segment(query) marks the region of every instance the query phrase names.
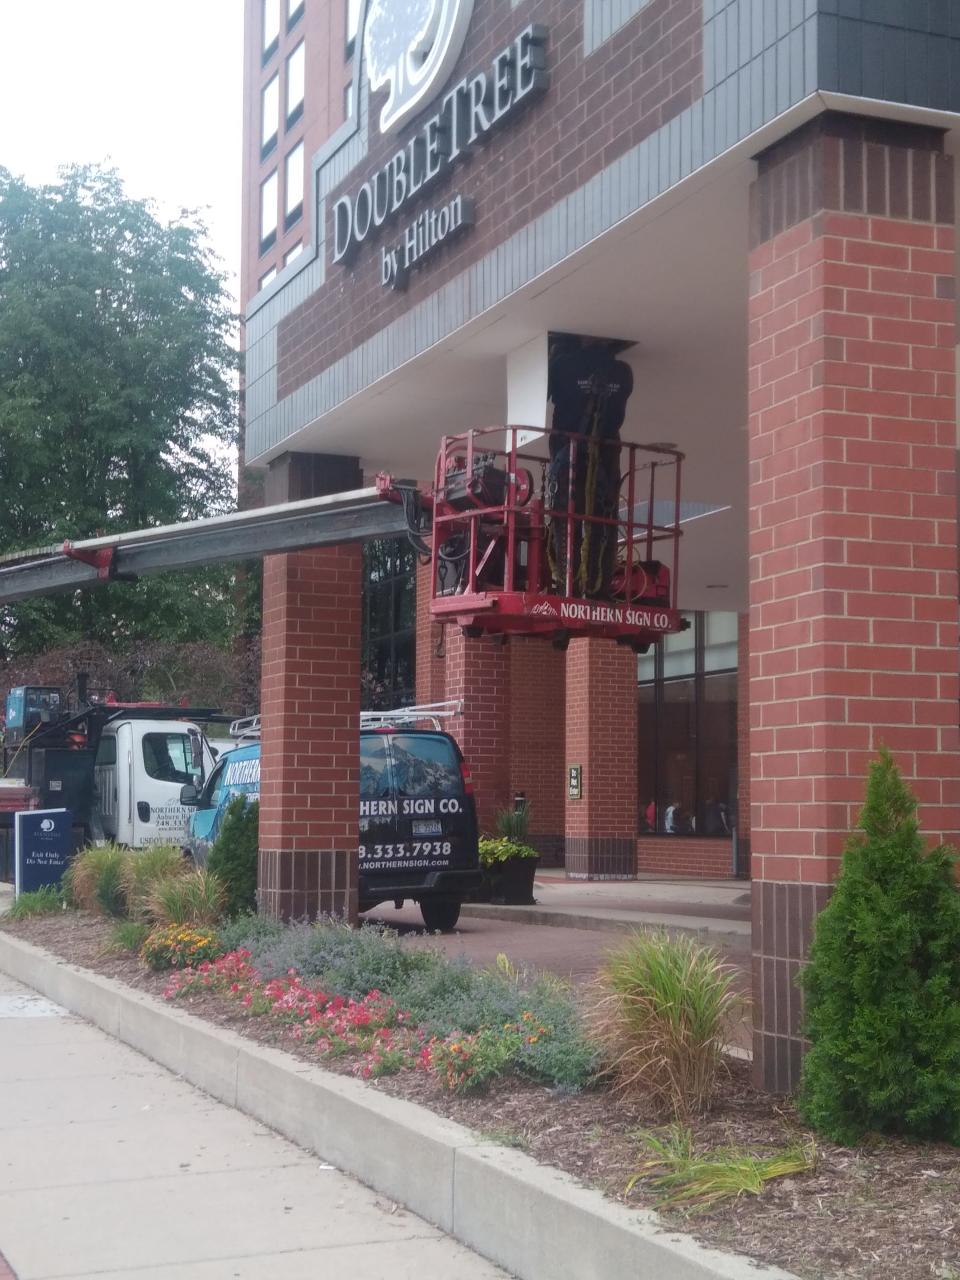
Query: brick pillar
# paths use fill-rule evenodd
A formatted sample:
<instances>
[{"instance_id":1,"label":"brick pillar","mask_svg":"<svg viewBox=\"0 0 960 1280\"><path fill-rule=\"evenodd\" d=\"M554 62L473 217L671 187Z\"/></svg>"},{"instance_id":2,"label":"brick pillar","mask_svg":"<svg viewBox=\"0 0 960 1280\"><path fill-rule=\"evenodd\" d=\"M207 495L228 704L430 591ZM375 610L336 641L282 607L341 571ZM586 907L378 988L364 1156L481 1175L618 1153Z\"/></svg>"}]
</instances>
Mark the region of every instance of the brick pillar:
<instances>
[{"instance_id":1,"label":"brick pillar","mask_svg":"<svg viewBox=\"0 0 960 1280\"><path fill-rule=\"evenodd\" d=\"M861 807L868 762L885 743L920 797L920 819L931 838L956 835L960 800L957 716L957 548L953 173L937 130L888 122L825 115L761 156L753 194L750 293L750 657L752 840L754 887L755 1068L759 1083L780 1092L796 1085L802 1052L800 998L795 983L816 914L827 901L844 843Z\"/></svg>"},{"instance_id":2,"label":"brick pillar","mask_svg":"<svg viewBox=\"0 0 960 1280\"><path fill-rule=\"evenodd\" d=\"M563 865L565 812L564 808L565 786L564 753L565 707L564 695L565 656L542 638L517 636L510 639L510 794L524 793L530 810L530 843L541 853L542 865Z\"/></svg>"},{"instance_id":3,"label":"brick pillar","mask_svg":"<svg viewBox=\"0 0 960 1280\"><path fill-rule=\"evenodd\" d=\"M260 836L257 895L264 914L285 918L334 914L357 919L357 867L360 640L362 561L360 546L352 545L267 557L264 564L263 598L262 737ZM266 501L271 504L361 487L362 479L356 459L288 453L269 468Z\"/></svg>"},{"instance_id":4,"label":"brick pillar","mask_svg":"<svg viewBox=\"0 0 960 1280\"><path fill-rule=\"evenodd\" d=\"M637 662L633 652L608 640L580 638L571 641L566 659L565 764L565 863L568 875L580 879L622 879L635 877L637 854ZM569 768L578 765L581 769L581 799L569 798L566 785Z\"/></svg>"},{"instance_id":5,"label":"brick pillar","mask_svg":"<svg viewBox=\"0 0 960 1280\"><path fill-rule=\"evenodd\" d=\"M463 712L451 722L450 731L458 742L469 766L475 786L481 832L493 832L497 810L510 804L510 681L509 644L499 637L466 638L459 627L447 626L445 638L446 660L446 698L462 701Z\"/></svg>"}]
</instances>

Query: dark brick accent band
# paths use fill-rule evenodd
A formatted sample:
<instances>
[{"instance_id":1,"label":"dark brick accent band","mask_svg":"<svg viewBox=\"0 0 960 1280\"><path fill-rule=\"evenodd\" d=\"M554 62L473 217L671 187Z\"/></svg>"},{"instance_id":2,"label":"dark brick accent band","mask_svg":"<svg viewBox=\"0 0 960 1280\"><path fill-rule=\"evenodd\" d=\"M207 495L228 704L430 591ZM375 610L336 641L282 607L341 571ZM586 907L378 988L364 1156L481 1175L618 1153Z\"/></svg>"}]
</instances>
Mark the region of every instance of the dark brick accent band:
<instances>
[{"instance_id":1,"label":"dark brick accent band","mask_svg":"<svg viewBox=\"0 0 960 1280\"><path fill-rule=\"evenodd\" d=\"M752 888L753 989L754 1017L754 1078L758 1086L775 1093L789 1093L797 1087L805 1042L802 1036L802 997L797 978L812 941L815 918L829 900L832 886L786 882L754 881Z\"/></svg>"},{"instance_id":2,"label":"dark brick accent band","mask_svg":"<svg viewBox=\"0 0 960 1280\"><path fill-rule=\"evenodd\" d=\"M575 879L599 880L604 879L636 879L636 838L608 837L568 837L566 838L565 865L568 876Z\"/></svg>"},{"instance_id":3,"label":"dark brick accent band","mask_svg":"<svg viewBox=\"0 0 960 1280\"><path fill-rule=\"evenodd\" d=\"M562 834L554 835L531 835L527 836L527 843L538 851L540 855L540 866L546 868L562 868L565 864L565 838Z\"/></svg>"},{"instance_id":4,"label":"dark brick accent band","mask_svg":"<svg viewBox=\"0 0 960 1280\"><path fill-rule=\"evenodd\" d=\"M751 191L750 247L756 247L823 210L929 222L952 223L954 219L954 188L950 158L943 154L944 132L930 127L827 112L757 156L758 178Z\"/></svg>"},{"instance_id":5,"label":"dark brick accent band","mask_svg":"<svg viewBox=\"0 0 960 1280\"><path fill-rule=\"evenodd\" d=\"M316 852L260 849L258 862L259 906L262 914L285 920L314 919L320 916L334 916L355 919L357 914L357 850L339 850Z\"/></svg>"}]
</instances>

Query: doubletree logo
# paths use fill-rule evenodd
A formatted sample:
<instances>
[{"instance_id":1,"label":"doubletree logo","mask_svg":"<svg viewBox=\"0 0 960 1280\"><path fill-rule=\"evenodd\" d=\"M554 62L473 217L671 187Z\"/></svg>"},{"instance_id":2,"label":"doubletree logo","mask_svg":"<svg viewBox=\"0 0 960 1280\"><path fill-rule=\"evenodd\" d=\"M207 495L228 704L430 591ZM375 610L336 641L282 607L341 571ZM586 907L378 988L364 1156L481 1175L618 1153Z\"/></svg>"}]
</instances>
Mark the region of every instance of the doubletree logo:
<instances>
[{"instance_id":1,"label":"doubletree logo","mask_svg":"<svg viewBox=\"0 0 960 1280\"><path fill-rule=\"evenodd\" d=\"M474 0L370 0L365 24L364 43L367 74L373 91L389 85L389 94L380 114L381 134L395 130L420 109L449 77L461 53L473 11Z\"/></svg>"}]
</instances>

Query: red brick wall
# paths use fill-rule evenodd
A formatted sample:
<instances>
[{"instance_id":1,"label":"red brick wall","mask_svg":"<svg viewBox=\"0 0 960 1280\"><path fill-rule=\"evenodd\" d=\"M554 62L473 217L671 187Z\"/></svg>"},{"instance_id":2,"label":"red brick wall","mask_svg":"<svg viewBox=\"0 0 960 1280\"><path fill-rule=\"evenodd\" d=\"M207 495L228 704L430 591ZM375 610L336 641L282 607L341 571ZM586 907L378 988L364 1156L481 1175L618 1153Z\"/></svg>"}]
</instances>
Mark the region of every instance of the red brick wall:
<instances>
[{"instance_id":1,"label":"red brick wall","mask_svg":"<svg viewBox=\"0 0 960 1280\"><path fill-rule=\"evenodd\" d=\"M739 846L739 873L747 877L751 874L750 861L751 817L750 738L749 635L749 613L738 616L737 736L738 748L738 798L737 831Z\"/></svg>"},{"instance_id":2,"label":"red brick wall","mask_svg":"<svg viewBox=\"0 0 960 1280\"><path fill-rule=\"evenodd\" d=\"M443 651L445 644L444 628L432 620L430 614L431 586L431 566L418 564L416 570L416 700L419 705L446 700L446 675Z\"/></svg>"},{"instance_id":3,"label":"red brick wall","mask_svg":"<svg viewBox=\"0 0 960 1280\"><path fill-rule=\"evenodd\" d=\"M462 57L451 81L486 67L529 21L544 23L549 29L548 61L552 85L543 99L532 103L524 116L495 133L469 162L431 188L376 240L363 246L354 267L330 266L328 283L281 322L278 332L278 396L283 398L427 296L675 116L702 95L702 0L653 0L611 40L584 59L582 6L565 0L522 0L515 8L501 0L478 0ZM391 243L417 214L458 191L476 200L476 226L436 252L429 267L413 274L405 294L380 286L380 243ZM337 196L375 173L436 106L436 101L397 137L383 138L372 123L370 154L327 202L327 237L332 237L332 207ZM378 118L380 96L373 98L371 120ZM509 207L503 206L504 191L510 191Z\"/></svg>"},{"instance_id":4,"label":"red brick wall","mask_svg":"<svg viewBox=\"0 0 960 1280\"><path fill-rule=\"evenodd\" d=\"M639 873L658 873L667 876L688 876L692 878L729 878L732 874L732 842L728 839L700 839L684 837L644 837L637 840L637 869Z\"/></svg>"}]
</instances>

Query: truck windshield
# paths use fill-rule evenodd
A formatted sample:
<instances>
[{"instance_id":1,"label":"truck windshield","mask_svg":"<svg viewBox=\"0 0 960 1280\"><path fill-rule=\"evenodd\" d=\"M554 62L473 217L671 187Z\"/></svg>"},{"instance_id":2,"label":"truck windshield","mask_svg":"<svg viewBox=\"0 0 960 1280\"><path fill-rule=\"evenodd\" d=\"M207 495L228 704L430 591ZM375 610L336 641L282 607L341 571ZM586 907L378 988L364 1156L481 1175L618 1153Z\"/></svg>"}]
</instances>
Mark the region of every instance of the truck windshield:
<instances>
[{"instance_id":1,"label":"truck windshield","mask_svg":"<svg viewBox=\"0 0 960 1280\"><path fill-rule=\"evenodd\" d=\"M153 779L183 784L192 782L190 741L187 734L154 732L143 734L142 747L144 767L148 776Z\"/></svg>"},{"instance_id":2,"label":"truck windshield","mask_svg":"<svg viewBox=\"0 0 960 1280\"><path fill-rule=\"evenodd\" d=\"M451 741L443 736L395 734L391 739L397 792L402 797L456 796L462 793L462 780L458 757Z\"/></svg>"}]
</instances>

